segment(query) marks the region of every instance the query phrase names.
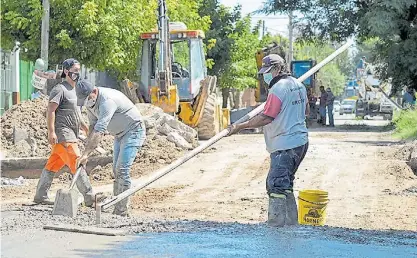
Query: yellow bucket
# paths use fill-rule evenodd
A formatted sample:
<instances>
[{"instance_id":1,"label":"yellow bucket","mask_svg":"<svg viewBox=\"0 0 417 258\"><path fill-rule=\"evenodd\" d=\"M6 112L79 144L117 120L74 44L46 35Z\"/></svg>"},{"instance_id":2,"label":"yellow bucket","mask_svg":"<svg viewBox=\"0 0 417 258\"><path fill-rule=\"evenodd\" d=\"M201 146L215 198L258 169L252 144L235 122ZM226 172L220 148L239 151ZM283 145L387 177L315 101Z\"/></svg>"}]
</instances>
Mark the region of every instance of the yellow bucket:
<instances>
[{"instance_id":1,"label":"yellow bucket","mask_svg":"<svg viewBox=\"0 0 417 258\"><path fill-rule=\"evenodd\" d=\"M326 216L326 211L327 205L329 201L328 196L328 192L319 190L304 190L299 192L298 201L298 220L299 224L303 225L322 226L325 224Z\"/></svg>"}]
</instances>

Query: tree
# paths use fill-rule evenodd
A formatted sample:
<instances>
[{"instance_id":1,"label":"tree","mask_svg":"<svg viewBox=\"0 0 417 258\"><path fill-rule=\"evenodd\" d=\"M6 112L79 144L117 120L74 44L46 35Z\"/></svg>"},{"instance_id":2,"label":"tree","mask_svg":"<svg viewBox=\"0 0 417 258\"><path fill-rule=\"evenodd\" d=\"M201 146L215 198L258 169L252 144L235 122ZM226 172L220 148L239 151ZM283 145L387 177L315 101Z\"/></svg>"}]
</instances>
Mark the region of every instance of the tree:
<instances>
[{"instance_id":1,"label":"tree","mask_svg":"<svg viewBox=\"0 0 417 258\"><path fill-rule=\"evenodd\" d=\"M233 89L234 97L235 108L238 108L240 97L240 91L249 87L256 87L257 70L255 54L259 46L259 41L257 33L253 33L250 28L251 22L251 18L248 16L236 22L235 32L229 35L229 38L233 40L233 44L231 47L230 63L229 65L220 78L220 87L224 89L223 96L223 107L227 107L227 100L229 89Z\"/></svg>"},{"instance_id":2,"label":"tree","mask_svg":"<svg viewBox=\"0 0 417 258\"><path fill-rule=\"evenodd\" d=\"M148 31L156 27L156 16L157 4L156 0L151 1L145 0L134 0L130 1L118 0L109 1L101 0L92 0L88 1L80 0L69 1L65 0L55 0L51 2L50 25L49 54L51 64L61 63L65 58L75 57L88 67L97 69L114 71L121 78L135 74L137 58L141 44L139 37L140 33ZM10 47L15 40L21 41L23 47L28 49L25 58L34 60L40 56L40 31L42 15L41 0L27 0L23 5L20 1L4 0L1 11L2 27L2 47ZM168 0L168 13L171 20L180 20L187 24L189 28L208 29L210 22L209 16L200 16L197 11L200 5L199 1Z\"/></svg>"},{"instance_id":3,"label":"tree","mask_svg":"<svg viewBox=\"0 0 417 258\"><path fill-rule=\"evenodd\" d=\"M222 90L223 102L223 107L227 107L229 95L231 90L237 95L239 95L240 90L250 87L255 87L256 83L256 65L255 54L259 44L258 33L251 31L251 19L249 16L241 18L241 6L239 5L233 8L226 7L220 4L218 0L204 0L199 10L200 15L210 15L212 23L209 30L206 34L205 44L213 43L213 45L207 52L207 58L213 60L213 64L208 71L210 75L216 75L218 78L219 85Z\"/></svg>"},{"instance_id":4,"label":"tree","mask_svg":"<svg viewBox=\"0 0 417 258\"><path fill-rule=\"evenodd\" d=\"M218 0L203 0L198 11L201 16L210 16L211 22L210 27L206 34L205 45L212 45L207 51L207 59L214 60L208 70L208 74L220 77L227 68L229 66L231 53L231 48L235 41L229 37L234 31L235 25L238 20L241 19L240 6L237 6L232 9L220 4Z\"/></svg>"}]
</instances>

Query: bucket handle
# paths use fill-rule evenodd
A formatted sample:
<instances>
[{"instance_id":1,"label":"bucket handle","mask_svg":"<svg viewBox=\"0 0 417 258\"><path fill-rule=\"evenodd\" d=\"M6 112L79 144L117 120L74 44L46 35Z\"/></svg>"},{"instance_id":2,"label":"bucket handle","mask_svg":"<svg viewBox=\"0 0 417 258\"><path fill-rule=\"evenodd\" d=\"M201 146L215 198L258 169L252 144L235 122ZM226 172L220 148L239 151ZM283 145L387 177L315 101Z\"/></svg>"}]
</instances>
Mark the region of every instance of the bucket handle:
<instances>
[{"instance_id":1,"label":"bucket handle","mask_svg":"<svg viewBox=\"0 0 417 258\"><path fill-rule=\"evenodd\" d=\"M327 203L314 202L305 200L305 199L298 197L298 199L303 201L309 203L317 205L326 205L327 207Z\"/></svg>"}]
</instances>

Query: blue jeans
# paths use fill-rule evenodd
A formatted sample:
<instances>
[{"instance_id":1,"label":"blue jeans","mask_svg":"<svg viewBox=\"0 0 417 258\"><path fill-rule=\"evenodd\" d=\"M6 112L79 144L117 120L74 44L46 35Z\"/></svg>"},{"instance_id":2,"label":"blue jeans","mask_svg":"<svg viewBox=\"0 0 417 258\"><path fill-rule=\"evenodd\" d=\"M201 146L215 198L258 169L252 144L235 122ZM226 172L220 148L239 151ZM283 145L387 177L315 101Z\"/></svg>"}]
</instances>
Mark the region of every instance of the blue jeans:
<instances>
[{"instance_id":1,"label":"blue jeans","mask_svg":"<svg viewBox=\"0 0 417 258\"><path fill-rule=\"evenodd\" d=\"M115 137L114 141L113 160L113 171L115 180L114 183L114 195L117 195L125 191L131 187L130 169L134 161L137 154L144 142L146 138L146 130L140 126L139 126L131 130L121 137ZM127 197L126 199L116 204L115 209L121 212L127 210Z\"/></svg>"},{"instance_id":2,"label":"blue jeans","mask_svg":"<svg viewBox=\"0 0 417 258\"><path fill-rule=\"evenodd\" d=\"M333 104L329 104L328 106L327 104L327 111L329 118L329 124L330 126L334 126L333 108Z\"/></svg>"},{"instance_id":3,"label":"blue jeans","mask_svg":"<svg viewBox=\"0 0 417 258\"><path fill-rule=\"evenodd\" d=\"M267 177L266 184L266 188L268 195L273 194L286 194L293 191L293 186L296 172L299 166L303 160L307 152L309 144L307 142L306 144L292 149L277 151L270 154L271 162L270 169Z\"/></svg>"},{"instance_id":4,"label":"blue jeans","mask_svg":"<svg viewBox=\"0 0 417 258\"><path fill-rule=\"evenodd\" d=\"M326 108L325 106L321 106L319 107L319 111L321 122L321 123L325 125L326 123Z\"/></svg>"}]
</instances>

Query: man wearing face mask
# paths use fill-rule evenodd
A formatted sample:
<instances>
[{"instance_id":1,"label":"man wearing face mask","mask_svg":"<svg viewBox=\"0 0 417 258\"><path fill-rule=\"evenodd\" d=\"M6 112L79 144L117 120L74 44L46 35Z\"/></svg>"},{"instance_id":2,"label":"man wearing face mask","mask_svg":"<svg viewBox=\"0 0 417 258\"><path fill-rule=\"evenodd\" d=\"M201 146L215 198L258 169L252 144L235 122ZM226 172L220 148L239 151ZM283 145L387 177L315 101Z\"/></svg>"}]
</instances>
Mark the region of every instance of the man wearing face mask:
<instances>
[{"instance_id":1,"label":"man wearing face mask","mask_svg":"<svg viewBox=\"0 0 417 258\"><path fill-rule=\"evenodd\" d=\"M236 133L243 129L260 127L264 126L264 134L267 150L270 154L271 162L270 169L266 181L266 188L269 196L268 225L275 226L294 225L298 224L298 215L295 197L293 191L293 183L297 169L304 158L308 148L308 132L306 126L305 119L309 114L309 106L306 89L303 84L297 82L295 78L291 77L287 71L284 59L274 53L263 58L263 66L258 73L263 75L264 80L269 86L269 94L263 112L246 122L228 127L230 131L229 135Z\"/></svg>"},{"instance_id":2,"label":"man wearing face mask","mask_svg":"<svg viewBox=\"0 0 417 258\"><path fill-rule=\"evenodd\" d=\"M85 151L79 160L79 164L86 164L89 153L93 151L98 144L102 135L107 131L114 136L113 164L114 182L114 195L118 195L131 187L130 169L138 152L146 139L146 131L139 111L131 101L121 92L111 88L95 87L91 85L88 81L82 80L76 85L76 90L79 106L86 106L88 113L90 125L90 134L88 137ZM128 197L115 205L114 214L124 216L129 216L128 209Z\"/></svg>"},{"instance_id":3,"label":"man wearing face mask","mask_svg":"<svg viewBox=\"0 0 417 258\"><path fill-rule=\"evenodd\" d=\"M63 82L55 86L50 93L47 114L48 141L52 146L52 152L42 173L38 183L36 193L34 199L34 203L50 204L54 203L48 199L48 192L51 186L55 174L65 166L69 167L71 173L75 174L77 167L77 160L80 155L78 144L79 131L80 127L87 135L89 127L82 121L80 109L77 106L77 99L75 90L75 86L80 76L80 63L76 60L71 58L63 61L63 71L60 78L66 78ZM80 174L76 183L78 189L83 195L86 206L92 206L94 202L94 196L91 185L84 169Z\"/></svg>"}]
</instances>

